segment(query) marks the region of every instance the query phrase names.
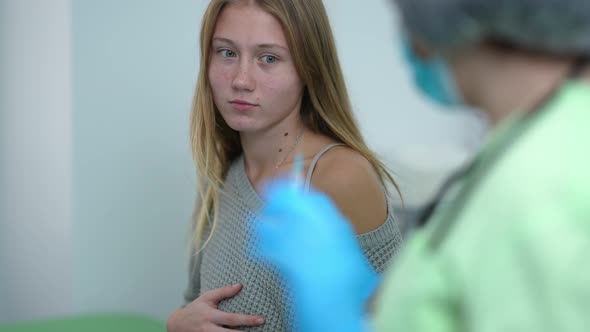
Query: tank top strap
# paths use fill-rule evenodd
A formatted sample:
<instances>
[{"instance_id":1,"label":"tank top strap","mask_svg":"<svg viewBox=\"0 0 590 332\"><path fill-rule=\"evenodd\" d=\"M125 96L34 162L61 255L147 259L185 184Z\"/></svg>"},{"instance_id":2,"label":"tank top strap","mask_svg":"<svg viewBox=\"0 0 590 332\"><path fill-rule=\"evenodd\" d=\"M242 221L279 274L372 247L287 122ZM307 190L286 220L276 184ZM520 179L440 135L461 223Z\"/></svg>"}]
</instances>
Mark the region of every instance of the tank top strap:
<instances>
[{"instance_id":1,"label":"tank top strap","mask_svg":"<svg viewBox=\"0 0 590 332\"><path fill-rule=\"evenodd\" d=\"M309 167L306 177L304 185L304 192L308 193L311 185L311 179L315 168L320 158L328 151L333 148L337 146L345 146L345 144L339 143L334 143L326 146L315 155Z\"/></svg>"}]
</instances>

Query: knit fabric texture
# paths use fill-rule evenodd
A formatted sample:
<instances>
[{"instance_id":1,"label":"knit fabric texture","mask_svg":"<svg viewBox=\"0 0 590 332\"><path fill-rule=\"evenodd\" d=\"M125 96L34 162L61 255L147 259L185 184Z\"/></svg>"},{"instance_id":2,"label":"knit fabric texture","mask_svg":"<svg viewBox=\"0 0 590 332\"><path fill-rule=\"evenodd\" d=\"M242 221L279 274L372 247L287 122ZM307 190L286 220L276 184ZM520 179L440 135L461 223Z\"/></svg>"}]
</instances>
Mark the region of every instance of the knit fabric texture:
<instances>
[{"instance_id":1,"label":"knit fabric texture","mask_svg":"<svg viewBox=\"0 0 590 332\"><path fill-rule=\"evenodd\" d=\"M256 327L238 327L237 329L247 331L267 331L271 332L291 331L295 329L293 301L289 290L279 276L270 268L254 260L252 256L253 244L257 240L254 235L253 226L263 207L264 203L251 184L246 174L243 157L235 159L230 168L220 197L219 218L212 237L204 249L191 260L190 267L189 287L185 295L186 303L193 301L201 294L206 291L242 282L243 288L235 297L224 300L219 305L219 309L226 312L263 316L266 324ZM402 243L399 225L394 219L391 201L388 196L388 211L385 223L373 231L357 236L361 247L370 262L377 272L382 273Z\"/></svg>"}]
</instances>

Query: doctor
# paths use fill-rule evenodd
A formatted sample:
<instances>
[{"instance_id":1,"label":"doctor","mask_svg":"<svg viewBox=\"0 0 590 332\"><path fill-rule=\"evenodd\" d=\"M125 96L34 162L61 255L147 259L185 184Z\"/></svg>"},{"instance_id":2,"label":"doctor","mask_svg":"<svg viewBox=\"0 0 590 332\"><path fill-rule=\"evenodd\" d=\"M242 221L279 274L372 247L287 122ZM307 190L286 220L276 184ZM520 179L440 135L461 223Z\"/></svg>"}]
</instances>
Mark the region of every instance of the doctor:
<instances>
[{"instance_id":1,"label":"doctor","mask_svg":"<svg viewBox=\"0 0 590 332\"><path fill-rule=\"evenodd\" d=\"M268 204L258 228L260 260L276 267L297 295L295 310L303 331L521 331L587 331L590 324L590 267L587 256L590 249L590 68L590 1L581 0L397 0L407 37L405 48L417 87L444 106L471 106L485 111L494 125L493 133L474 161L451 187L425 227L415 233L382 282L374 315L366 319L366 303L376 289L376 277L362 256L350 225L325 195L318 193L304 195L286 181L269 184L266 194Z\"/></svg>"}]
</instances>

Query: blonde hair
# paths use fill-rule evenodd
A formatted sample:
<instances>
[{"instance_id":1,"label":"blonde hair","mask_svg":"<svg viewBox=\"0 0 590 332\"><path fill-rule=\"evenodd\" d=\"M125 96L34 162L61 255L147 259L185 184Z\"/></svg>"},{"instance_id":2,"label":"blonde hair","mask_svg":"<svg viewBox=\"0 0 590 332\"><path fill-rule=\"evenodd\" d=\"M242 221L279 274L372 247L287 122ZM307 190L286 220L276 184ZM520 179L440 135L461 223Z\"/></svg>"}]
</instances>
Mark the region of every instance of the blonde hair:
<instances>
[{"instance_id":1,"label":"blonde hair","mask_svg":"<svg viewBox=\"0 0 590 332\"><path fill-rule=\"evenodd\" d=\"M344 144L361 154L370 162L378 174L383 185L388 181L399 191L397 185L385 166L366 145L354 118L339 62L333 36L326 11L321 0L254 0L258 6L275 17L281 24L298 73L305 85L301 109L301 114L304 124L314 132L320 133ZM224 6L233 0L212 0L204 14L200 38L200 70L193 102L191 118L191 139L193 156L197 169L200 204L196 208L194 216L194 234L195 248L203 248L212 236L217 220L219 205L219 194L232 161L242 153L242 149L238 133L229 127L222 118L214 103L208 77L211 43L217 19ZM201 245L201 238L208 227L210 231L206 241Z\"/></svg>"}]
</instances>

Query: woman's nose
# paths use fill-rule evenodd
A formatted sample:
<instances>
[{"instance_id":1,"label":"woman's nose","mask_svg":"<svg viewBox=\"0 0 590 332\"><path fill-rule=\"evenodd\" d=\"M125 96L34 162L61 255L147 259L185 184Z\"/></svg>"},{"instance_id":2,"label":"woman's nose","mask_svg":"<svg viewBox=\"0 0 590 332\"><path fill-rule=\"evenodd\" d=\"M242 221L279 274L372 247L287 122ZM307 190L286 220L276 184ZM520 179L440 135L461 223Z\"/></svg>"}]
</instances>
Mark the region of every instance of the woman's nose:
<instances>
[{"instance_id":1,"label":"woman's nose","mask_svg":"<svg viewBox=\"0 0 590 332\"><path fill-rule=\"evenodd\" d=\"M251 65L247 63L240 63L239 67L235 76L232 83L232 87L237 90L241 90L250 91L254 90L255 86L255 82L252 71Z\"/></svg>"}]
</instances>

